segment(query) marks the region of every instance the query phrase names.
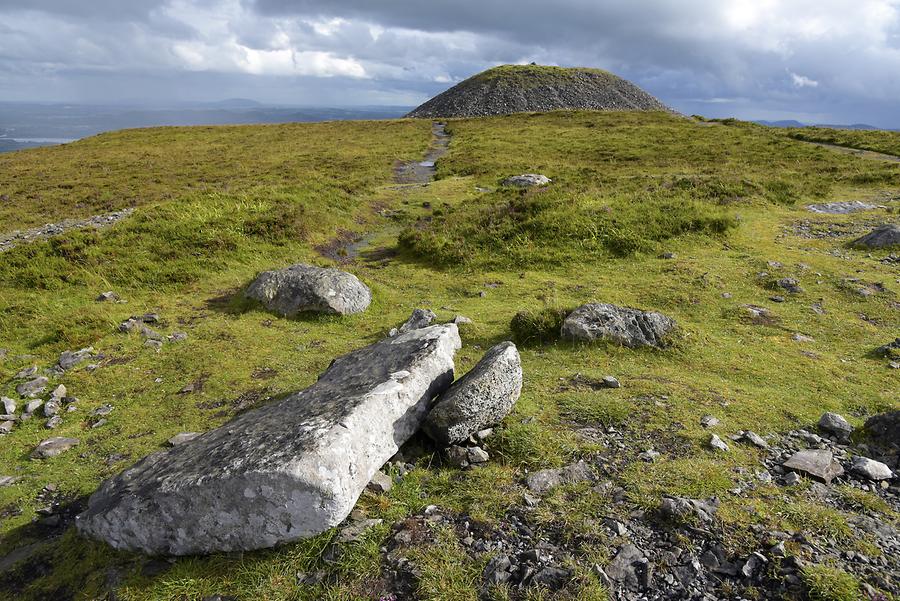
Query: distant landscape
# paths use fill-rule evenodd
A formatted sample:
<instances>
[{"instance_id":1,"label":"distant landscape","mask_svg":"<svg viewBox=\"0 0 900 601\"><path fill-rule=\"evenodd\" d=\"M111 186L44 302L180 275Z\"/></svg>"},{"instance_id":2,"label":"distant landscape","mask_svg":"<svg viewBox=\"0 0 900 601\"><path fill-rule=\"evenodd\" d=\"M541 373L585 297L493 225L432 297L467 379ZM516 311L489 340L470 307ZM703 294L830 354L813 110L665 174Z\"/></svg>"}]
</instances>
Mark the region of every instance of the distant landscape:
<instances>
[{"instance_id":1,"label":"distant landscape","mask_svg":"<svg viewBox=\"0 0 900 601\"><path fill-rule=\"evenodd\" d=\"M28 148L66 143L103 132L123 129L169 125L206 125L314 122L337 120L368 120L396 118L408 112L411 107L379 106L341 107L287 106L265 105L248 99L231 99L218 102L173 104L169 106L152 106L137 104L98 105L84 104L0 102L0 152L7 152Z\"/></svg>"}]
</instances>

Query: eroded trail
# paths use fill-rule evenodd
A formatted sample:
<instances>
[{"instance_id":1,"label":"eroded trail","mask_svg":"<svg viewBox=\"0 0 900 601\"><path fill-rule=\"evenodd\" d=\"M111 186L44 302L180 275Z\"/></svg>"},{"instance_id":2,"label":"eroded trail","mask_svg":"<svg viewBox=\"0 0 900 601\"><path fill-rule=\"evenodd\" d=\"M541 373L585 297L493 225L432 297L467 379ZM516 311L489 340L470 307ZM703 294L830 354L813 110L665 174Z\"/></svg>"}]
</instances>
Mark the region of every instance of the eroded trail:
<instances>
[{"instance_id":1,"label":"eroded trail","mask_svg":"<svg viewBox=\"0 0 900 601\"><path fill-rule=\"evenodd\" d=\"M129 208L103 215L94 216L83 219L70 219L55 223L49 223L42 226L25 230L11 232L7 234L0 234L0 252L8 251L20 245L49 238L72 230L90 228L103 228L118 222L131 214L134 210Z\"/></svg>"}]
</instances>

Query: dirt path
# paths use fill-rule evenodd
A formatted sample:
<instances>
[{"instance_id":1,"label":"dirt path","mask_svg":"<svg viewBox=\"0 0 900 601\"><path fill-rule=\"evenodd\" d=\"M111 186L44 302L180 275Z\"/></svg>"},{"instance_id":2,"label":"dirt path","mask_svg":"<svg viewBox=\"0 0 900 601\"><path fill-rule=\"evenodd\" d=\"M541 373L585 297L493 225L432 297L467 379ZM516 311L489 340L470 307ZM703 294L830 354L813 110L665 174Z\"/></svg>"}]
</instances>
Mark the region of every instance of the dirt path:
<instances>
[{"instance_id":1,"label":"dirt path","mask_svg":"<svg viewBox=\"0 0 900 601\"><path fill-rule=\"evenodd\" d=\"M444 122L432 122L432 142L421 161L398 162L394 167L394 184L391 188L403 196L413 188L427 186L434 180L436 172L436 162L449 151L450 135L446 132ZM327 243L316 248L321 256L343 263L351 263L361 258L374 261L390 258L391 250L373 248L373 242L389 233L393 235L399 234L400 227L390 224L379 230L361 234L347 231L339 232L337 236Z\"/></svg>"},{"instance_id":2,"label":"dirt path","mask_svg":"<svg viewBox=\"0 0 900 601\"><path fill-rule=\"evenodd\" d=\"M863 158L893 162L900 162L900 156L859 149L843 146L819 142L791 138L792 140L824 148L845 154L853 155Z\"/></svg>"}]
</instances>

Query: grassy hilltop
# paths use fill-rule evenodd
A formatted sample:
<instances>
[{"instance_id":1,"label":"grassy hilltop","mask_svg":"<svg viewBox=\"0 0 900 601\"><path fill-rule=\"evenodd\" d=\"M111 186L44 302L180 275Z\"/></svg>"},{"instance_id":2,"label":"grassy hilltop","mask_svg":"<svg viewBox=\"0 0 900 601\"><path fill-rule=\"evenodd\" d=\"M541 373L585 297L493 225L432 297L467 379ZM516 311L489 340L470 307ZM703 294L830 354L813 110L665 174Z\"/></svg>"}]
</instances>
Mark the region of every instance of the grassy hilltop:
<instances>
[{"instance_id":1,"label":"grassy hilltop","mask_svg":"<svg viewBox=\"0 0 900 601\"><path fill-rule=\"evenodd\" d=\"M30 365L51 366L62 352L90 345L104 355L97 370L76 369L59 379L80 402L52 434L35 418L0 439L0 474L21 478L0 491L0 555L39 540L25 566L0 573L0 599L89 599L164 600L191 600L217 594L244 599L375 599L390 592L382 550L395 524L434 504L490 531L523 505L525 472L598 456L610 457L603 477L626 490L624 505L582 483L558 487L529 514L530 525L572 548L575 579L558 594L495 589L490 599L606 599L593 565L608 562L614 538L601 518L657 508L663 494L722 499L718 516L731 553L748 553L759 547L759 531L804 531L852 552L874 554L873 543L847 525L852 512L865 512L897 525L899 515L874 493L839 486L840 508L819 504L807 483L788 488L770 484L730 492L760 465L761 451L735 443L727 455L707 448L710 431L723 437L747 428L766 435L811 426L826 409L843 414L857 426L873 413L899 408L897 373L870 352L896 337L900 322L897 265L881 262L889 253L852 250L846 242L896 214L900 192L900 164L839 153L793 138L801 135L742 123L707 124L659 112L559 112L449 121L450 151L437 165L437 180L427 186L397 186L392 175L397 162L419 160L430 144L431 124L425 120L136 130L101 135L67 145L0 155L0 232L134 206L134 215L104 230L75 231L0 253L0 380L3 394L16 398L14 374ZM336 532L269 551L163 561L115 552L68 529L59 532L35 522L49 498L63 502L78 499L179 432L208 430L266 399L310 385L334 357L379 339L417 307L431 307L443 321L466 315L456 372L465 373L492 344L514 337L520 342L525 382L520 402L487 444L492 458L484 469L450 469L428 454L387 495L364 494L357 507L385 521L356 542L330 547ZM344 266L373 288L374 304L361 316L282 319L240 302L240 292L259 271L301 261ZM681 331L674 347L657 352L564 344L554 339L554 313L593 300L656 310L676 318ZM477 599L486 557L470 555L453 529L439 529L413 541L406 555L418 568L417 597L436 601ZM857 578L838 565L812 566L806 584L821 599L859 599ZM184 330L189 338L156 351L116 327L130 315L159 312L164 334ZM820 141L897 153L900 134L840 131ZM859 199L889 206L888 211L834 216L811 214L805 203ZM30 450L49 435L80 437L82 445L54 459L30 461ZM548 188L522 191L499 186L508 175L541 172L554 180ZM805 292L773 303L775 280L797 277ZM624 448L608 448L594 434L612 428L624 434ZM580 383L614 374L622 388L597 390ZM107 402L115 408L96 429L91 411ZM297 585L297 572L326 574L319 584ZM751 318L745 304L770 308L765 319ZM636 459L650 447L662 454L653 464ZM94 302L107 289L128 302ZM699 421L709 413L722 421L709 431ZM884 289L866 297L856 291L876 282ZM346 242L364 238L346 254Z\"/></svg>"}]
</instances>

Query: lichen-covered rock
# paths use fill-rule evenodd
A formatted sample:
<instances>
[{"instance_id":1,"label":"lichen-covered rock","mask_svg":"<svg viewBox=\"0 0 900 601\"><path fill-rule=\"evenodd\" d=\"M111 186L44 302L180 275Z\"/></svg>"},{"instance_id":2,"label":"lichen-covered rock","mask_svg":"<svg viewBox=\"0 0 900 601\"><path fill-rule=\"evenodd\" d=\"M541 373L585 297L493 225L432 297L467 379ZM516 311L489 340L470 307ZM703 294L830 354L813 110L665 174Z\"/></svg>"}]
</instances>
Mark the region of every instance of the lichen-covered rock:
<instances>
[{"instance_id":1,"label":"lichen-covered rock","mask_svg":"<svg viewBox=\"0 0 900 601\"><path fill-rule=\"evenodd\" d=\"M31 455L32 458L49 458L54 457L72 448L80 443L79 439L64 437L52 437L41 442L33 451Z\"/></svg>"},{"instance_id":2,"label":"lichen-covered rock","mask_svg":"<svg viewBox=\"0 0 900 601\"><path fill-rule=\"evenodd\" d=\"M425 431L436 441L444 446L460 442L488 426L498 423L508 414L519 397L523 380L520 357L515 345L510 342L504 342L491 348L477 364L438 398L424 425Z\"/></svg>"},{"instance_id":3,"label":"lichen-covered rock","mask_svg":"<svg viewBox=\"0 0 900 601\"><path fill-rule=\"evenodd\" d=\"M854 429L852 425L841 415L831 412L826 412L821 417L818 423L820 431L833 436L840 441L844 442L848 441L850 435Z\"/></svg>"},{"instance_id":4,"label":"lichen-covered rock","mask_svg":"<svg viewBox=\"0 0 900 601\"><path fill-rule=\"evenodd\" d=\"M860 247L873 249L888 248L896 246L900 246L900 226L893 224L886 224L876 228L869 233L855 240L853 244Z\"/></svg>"},{"instance_id":5,"label":"lichen-covered rock","mask_svg":"<svg viewBox=\"0 0 900 601\"><path fill-rule=\"evenodd\" d=\"M530 491L539 494L543 494L556 487L565 484L571 484L588 480L593 480L594 475L590 468L586 463L580 461L561 468L551 468L537 471L529 474L526 480L526 484Z\"/></svg>"},{"instance_id":6,"label":"lichen-covered rock","mask_svg":"<svg viewBox=\"0 0 900 601\"><path fill-rule=\"evenodd\" d=\"M453 356L461 345L456 325L448 324L424 328L381 341L337 358L313 386L265 406L245 412L224 425L168 450L153 454L101 485L76 523L83 533L104 540L116 548L156 554L183 555L258 549L319 534L343 521L374 474L422 424L432 399L453 381Z\"/></svg>"},{"instance_id":7,"label":"lichen-covered rock","mask_svg":"<svg viewBox=\"0 0 900 601\"><path fill-rule=\"evenodd\" d=\"M531 187L548 185L552 180L544 175L529 173L509 177L503 180L502 185L516 187Z\"/></svg>"},{"instance_id":8,"label":"lichen-covered rock","mask_svg":"<svg viewBox=\"0 0 900 601\"><path fill-rule=\"evenodd\" d=\"M335 314L352 314L362 312L369 306L372 297L370 289L354 275L337 269L321 268L306 264L298 264L283 269L263 272L250 284L245 293L248 298L259 301L268 309L283 316L293 316L302 312L313 312Z\"/></svg>"},{"instance_id":9,"label":"lichen-covered rock","mask_svg":"<svg viewBox=\"0 0 900 601\"><path fill-rule=\"evenodd\" d=\"M561 337L566 340L588 342L599 340L606 340L631 348L650 346L658 348L665 346L667 338L675 328L676 322L663 314L602 303L590 303L577 308L564 321L561 330Z\"/></svg>"}]
</instances>

